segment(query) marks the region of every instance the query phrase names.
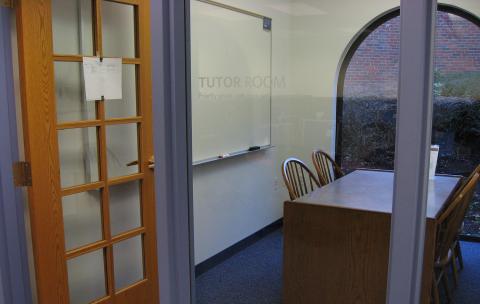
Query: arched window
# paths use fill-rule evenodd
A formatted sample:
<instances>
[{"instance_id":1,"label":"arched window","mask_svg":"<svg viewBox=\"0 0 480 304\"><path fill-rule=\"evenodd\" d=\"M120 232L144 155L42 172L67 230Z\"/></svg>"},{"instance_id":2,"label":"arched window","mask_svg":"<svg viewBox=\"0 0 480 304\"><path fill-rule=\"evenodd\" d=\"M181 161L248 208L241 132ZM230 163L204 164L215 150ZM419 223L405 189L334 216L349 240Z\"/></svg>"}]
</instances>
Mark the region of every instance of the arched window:
<instances>
[{"instance_id":1,"label":"arched window","mask_svg":"<svg viewBox=\"0 0 480 304\"><path fill-rule=\"evenodd\" d=\"M393 169L395 146L395 137L400 39L400 26L399 9L394 9L375 19L360 32L350 46L341 64L337 90L337 122L336 155L337 161L347 170L361 167L372 168ZM435 51L434 116L432 142L440 145L440 155L437 172L451 174L468 174L480 161L480 92L480 19L468 12L450 5L438 5ZM480 235L480 197L478 194L470 215L472 220L467 222L466 231Z\"/></svg>"}]
</instances>

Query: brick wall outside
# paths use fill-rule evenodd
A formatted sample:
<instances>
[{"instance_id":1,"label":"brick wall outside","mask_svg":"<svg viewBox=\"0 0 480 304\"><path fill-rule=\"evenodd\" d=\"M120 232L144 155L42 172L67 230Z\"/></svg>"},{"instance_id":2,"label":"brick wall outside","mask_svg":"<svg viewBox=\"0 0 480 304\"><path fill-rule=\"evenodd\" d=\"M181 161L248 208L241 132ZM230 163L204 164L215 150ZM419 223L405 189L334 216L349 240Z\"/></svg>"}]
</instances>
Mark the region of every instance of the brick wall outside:
<instances>
[{"instance_id":1,"label":"brick wall outside","mask_svg":"<svg viewBox=\"0 0 480 304\"><path fill-rule=\"evenodd\" d=\"M396 17L388 21L379 27L366 38L355 53L348 67L345 80L344 97L365 97L369 96L393 98L397 97L400 37L400 18ZM437 29L435 53L435 70L441 74L468 72L480 72L480 28L473 23L459 16L439 11L437 19Z\"/></svg>"}]
</instances>

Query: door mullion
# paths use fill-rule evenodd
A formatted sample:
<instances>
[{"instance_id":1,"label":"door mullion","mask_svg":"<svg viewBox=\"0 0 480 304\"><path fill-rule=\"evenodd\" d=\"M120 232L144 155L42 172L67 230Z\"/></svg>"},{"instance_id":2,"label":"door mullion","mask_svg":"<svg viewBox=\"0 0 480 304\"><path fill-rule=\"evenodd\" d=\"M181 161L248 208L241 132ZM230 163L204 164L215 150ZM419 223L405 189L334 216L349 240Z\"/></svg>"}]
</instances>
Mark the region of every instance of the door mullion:
<instances>
[{"instance_id":1,"label":"door mullion","mask_svg":"<svg viewBox=\"0 0 480 304\"><path fill-rule=\"evenodd\" d=\"M100 175L101 181L103 181L105 185L102 192L102 218L104 239L108 242L110 242L112 237L111 234L109 198L108 175L107 156L106 137L105 110L104 101L98 101L98 118L102 121L102 125L99 128L98 133L99 145ZM106 262L107 286L108 294L113 296L114 292L113 258L112 246L107 246L105 250L106 257L105 262Z\"/></svg>"},{"instance_id":2,"label":"door mullion","mask_svg":"<svg viewBox=\"0 0 480 304\"><path fill-rule=\"evenodd\" d=\"M102 30L101 28L102 24L101 11L101 1L103 0L94 0L94 10L93 14L94 18L94 38L95 52L96 56L103 56L102 34Z\"/></svg>"},{"instance_id":3,"label":"door mullion","mask_svg":"<svg viewBox=\"0 0 480 304\"><path fill-rule=\"evenodd\" d=\"M105 187L102 192L102 218L104 238L109 244L112 238L111 233L110 217L108 177L107 154L106 134L105 113L105 101L101 99L98 103L97 109L98 113L98 120L102 121L98 131L99 135L99 152L101 179L105 184ZM102 31L102 14L101 12L102 0L94 0L94 36L95 52L96 56L103 58ZM105 249L105 271L107 276L106 281L107 294L112 297L114 296L114 285L115 287L113 268L113 250L112 246L107 246Z\"/></svg>"}]
</instances>

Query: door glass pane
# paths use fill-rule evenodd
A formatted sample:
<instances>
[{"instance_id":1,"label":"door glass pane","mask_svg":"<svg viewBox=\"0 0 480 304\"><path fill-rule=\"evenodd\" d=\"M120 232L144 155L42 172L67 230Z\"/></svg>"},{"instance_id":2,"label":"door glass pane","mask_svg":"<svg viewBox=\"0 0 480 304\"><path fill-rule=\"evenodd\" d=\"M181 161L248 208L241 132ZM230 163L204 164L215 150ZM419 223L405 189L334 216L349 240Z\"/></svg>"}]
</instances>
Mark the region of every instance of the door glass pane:
<instances>
[{"instance_id":1,"label":"door glass pane","mask_svg":"<svg viewBox=\"0 0 480 304\"><path fill-rule=\"evenodd\" d=\"M109 1L102 1L102 27L103 55L107 57L120 57L135 58L135 11L134 6L111 2Z\"/></svg>"},{"instance_id":2,"label":"door glass pane","mask_svg":"<svg viewBox=\"0 0 480 304\"><path fill-rule=\"evenodd\" d=\"M55 87L56 99L57 121L59 123L72 121L91 120L96 119L96 111L95 102L85 100L83 83L82 64L75 62L55 62L54 66L55 72Z\"/></svg>"},{"instance_id":3,"label":"door glass pane","mask_svg":"<svg viewBox=\"0 0 480 304\"><path fill-rule=\"evenodd\" d=\"M98 250L67 261L68 275L68 281L70 296L70 304L82 304L89 303L105 296L106 294L105 270L104 261L104 254L103 250Z\"/></svg>"},{"instance_id":4,"label":"door glass pane","mask_svg":"<svg viewBox=\"0 0 480 304\"><path fill-rule=\"evenodd\" d=\"M54 54L85 55L93 55L93 50L92 1L90 0L52 0L53 37L54 49Z\"/></svg>"},{"instance_id":5,"label":"door glass pane","mask_svg":"<svg viewBox=\"0 0 480 304\"><path fill-rule=\"evenodd\" d=\"M99 181L98 162L97 133L97 129L92 127L93 128L73 129L63 130L59 131L58 139L60 159L61 185L63 188Z\"/></svg>"},{"instance_id":6,"label":"door glass pane","mask_svg":"<svg viewBox=\"0 0 480 304\"><path fill-rule=\"evenodd\" d=\"M115 284L115 288L117 291L141 280L144 278L143 252L142 237L138 236L113 245L114 262Z\"/></svg>"},{"instance_id":7,"label":"door glass pane","mask_svg":"<svg viewBox=\"0 0 480 304\"><path fill-rule=\"evenodd\" d=\"M65 235L66 249L69 250L98 241L102 239L102 224L101 201L101 193L99 189L91 191L63 197L62 202Z\"/></svg>"},{"instance_id":8,"label":"door glass pane","mask_svg":"<svg viewBox=\"0 0 480 304\"><path fill-rule=\"evenodd\" d=\"M134 161L138 161L139 157L138 150L138 141L137 124L125 124L123 125L117 125L107 126L106 130L107 142L108 174L110 178L138 173L139 169L139 165L127 165Z\"/></svg>"},{"instance_id":9,"label":"door glass pane","mask_svg":"<svg viewBox=\"0 0 480 304\"><path fill-rule=\"evenodd\" d=\"M137 116L137 96L136 73L136 65L123 65L122 82L122 93L123 97L122 100L107 100L105 103L105 107L106 119L111 118L128 117Z\"/></svg>"},{"instance_id":10,"label":"door glass pane","mask_svg":"<svg viewBox=\"0 0 480 304\"><path fill-rule=\"evenodd\" d=\"M140 187L140 182L136 181L110 187L110 218L112 235L116 235L141 226Z\"/></svg>"}]
</instances>

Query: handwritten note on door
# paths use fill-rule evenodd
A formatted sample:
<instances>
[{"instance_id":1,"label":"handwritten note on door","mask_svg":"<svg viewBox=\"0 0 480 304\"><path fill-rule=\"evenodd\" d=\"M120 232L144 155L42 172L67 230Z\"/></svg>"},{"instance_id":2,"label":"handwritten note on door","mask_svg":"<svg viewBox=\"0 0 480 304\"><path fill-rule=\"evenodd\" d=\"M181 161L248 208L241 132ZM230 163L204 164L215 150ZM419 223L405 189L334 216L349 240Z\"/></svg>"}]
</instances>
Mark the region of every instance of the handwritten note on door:
<instances>
[{"instance_id":1,"label":"handwritten note on door","mask_svg":"<svg viewBox=\"0 0 480 304\"><path fill-rule=\"evenodd\" d=\"M119 58L105 58L101 60L97 57L83 57L83 69L85 89L86 101L92 101L106 99L110 100L115 99L122 99L122 60Z\"/></svg>"}]
</instances>

